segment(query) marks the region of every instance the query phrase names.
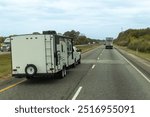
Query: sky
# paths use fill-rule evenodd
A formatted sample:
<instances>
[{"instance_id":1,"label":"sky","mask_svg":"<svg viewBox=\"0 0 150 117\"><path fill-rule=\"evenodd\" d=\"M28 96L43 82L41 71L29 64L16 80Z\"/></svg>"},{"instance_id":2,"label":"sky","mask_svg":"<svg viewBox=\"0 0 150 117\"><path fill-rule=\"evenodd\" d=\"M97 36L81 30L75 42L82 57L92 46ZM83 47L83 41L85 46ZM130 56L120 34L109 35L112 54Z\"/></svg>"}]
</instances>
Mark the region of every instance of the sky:
<instances>
[{"instance_id":1,"label":"sky","mask_svg":"<svg viewBox=\"0 0 150 117\"><path fill-rule=\"evenodd\" d=\"M8 36L14 34L26 34L36 32L41 32L45 30L56 30L56 32L62 33L73 30L80 31L81 34L85 35L90 38L99 39L103 39L106 37L112 37L116 38L120 32L129 29L138 29L150 27L150 0L0 0L0 36Z\"/></svg>"}]
</instances>

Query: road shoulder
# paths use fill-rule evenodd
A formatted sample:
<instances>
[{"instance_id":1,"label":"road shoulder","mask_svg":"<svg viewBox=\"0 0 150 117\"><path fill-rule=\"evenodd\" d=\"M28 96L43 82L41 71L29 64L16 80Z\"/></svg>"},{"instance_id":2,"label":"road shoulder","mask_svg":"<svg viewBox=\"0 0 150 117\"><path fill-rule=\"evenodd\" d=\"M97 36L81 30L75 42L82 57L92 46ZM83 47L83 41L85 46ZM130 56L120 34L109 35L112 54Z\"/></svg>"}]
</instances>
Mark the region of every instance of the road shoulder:
<instances>
[{"instance_id":1,"label":"road shoulder","mask_svg":"<svg viewBox=\"0 0 150 117\"><path fill-rule=\"evenodd\" d=\"M150 78L150 61L148 61L139 57L127 52L124 50L118 47L115 47L120 53L132 63L141 71L149 78Z\"/></svg>"}]
</instances>

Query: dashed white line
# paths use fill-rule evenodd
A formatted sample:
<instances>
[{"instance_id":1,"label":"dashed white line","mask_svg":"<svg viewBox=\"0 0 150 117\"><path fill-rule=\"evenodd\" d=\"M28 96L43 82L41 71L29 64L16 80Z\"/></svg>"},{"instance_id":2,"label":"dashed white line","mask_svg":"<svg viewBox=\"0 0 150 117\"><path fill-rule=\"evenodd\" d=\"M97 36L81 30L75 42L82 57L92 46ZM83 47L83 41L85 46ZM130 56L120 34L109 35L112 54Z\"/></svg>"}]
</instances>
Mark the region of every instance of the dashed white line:
<instances>
[{"instance_id":1,"label":"dashed white line","mask_svg":"<svg viewBox=\"0 0 150 117\"><path fill-rule=\"evenodd\" d=\"M80 86L74 96L73 96L72 100L76 100L76 99L81 91L82 90L82 86Z\"/></svg>"},{"instance_id":2,"label":"dashed white line","mask_svg":"<svg viewBox=\"0 0 150 117\"><path fill-rule=\"evenodd\" d=\"M95 65L93 65L92 68L93 70L95 67Z\"/></svg>"},{"instance_id":3,"label":"dashed white line","mask_svg":"<svg viewBox=\"0 0 150 117\"><path fill-rule=\"evenodd\" d=\"M150 83L150 79L146 76L136 67L129 61L122 55L121 55L126 61L127 62L138 72Z\"/></svg>"},{"instance_id":4,"label":"dashed white line","mask_svg":"<svg viewBox=\"0 0 150 117\"><path fill-rule=\"evenodd\" d=\"M104 51L104 49L103 49L100 55L102 55Z\"/></svg>"}]
</instances>

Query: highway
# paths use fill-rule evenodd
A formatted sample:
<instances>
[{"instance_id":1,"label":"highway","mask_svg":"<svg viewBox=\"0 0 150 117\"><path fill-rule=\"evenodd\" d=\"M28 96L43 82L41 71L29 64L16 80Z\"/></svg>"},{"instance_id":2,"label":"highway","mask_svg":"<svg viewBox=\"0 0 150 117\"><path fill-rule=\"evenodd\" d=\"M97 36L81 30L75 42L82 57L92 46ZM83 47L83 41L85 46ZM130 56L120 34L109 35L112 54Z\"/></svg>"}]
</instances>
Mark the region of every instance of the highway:
<instances>
[{"instance_id":1,"label":"highway","mask_svg":"<svg viewBox=\"0 0 150 117\"><path fill-rule=\"evenodd\" d=\"M7 99L12 100L145 100L150 99L150 84L149 75L145 74L140 71L128 60L115 49L104 49L104 46L101 46L93 50L82 54L82 59L81 64L73 68L68 70L67 75L64 79L44 78L39 78L35 80L29 81L25 79L13 79L13 81L6 84L0 85L0 99L3 100Z\"/></svg>"}]
</instances>

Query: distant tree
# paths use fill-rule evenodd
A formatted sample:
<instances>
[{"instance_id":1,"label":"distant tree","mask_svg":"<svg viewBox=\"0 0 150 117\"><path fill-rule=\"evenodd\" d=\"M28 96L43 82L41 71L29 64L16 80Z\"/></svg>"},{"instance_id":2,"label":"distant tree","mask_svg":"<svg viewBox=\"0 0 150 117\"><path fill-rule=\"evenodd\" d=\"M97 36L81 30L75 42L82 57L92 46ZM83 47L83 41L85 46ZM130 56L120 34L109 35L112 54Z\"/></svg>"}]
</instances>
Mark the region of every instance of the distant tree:
<instances>
[{"instance_id":1,"label":"distant tree","mask_svg":"<svg viewBox=\"0 0 150 117\"><path fill-rule=\"evenodd\" d=\"M71 30L72 31L68 31L63 34L65 36L72 37L75 44L80 34L80 32L79 31Z\"/></svg>"},{"instance_id":2,"label":"distant tree","mask_svg":"<svg viewBox=\"0 0 150 117\"><path fill-rule=\"evenodd\" d=\"M134 50L138 50L142 52L150 52L150 28L145 28L147 29L129 29L123 32L119 33L119 34L116 40L115 39L115 43L119 45L128 47L129 48Z\"/></svg>"},{"instance_id":3,"label":"distant tree","mask_svg":"<svg viewBox=\"0 0 150 117\"><path fill-rule=\"evenodd\" d=\"M39 35L41 33L37 32L33 32L33 34L34 34L37 35L35 34Z\"/></svg>"},{"instance_id":4,"label":"distant tree","mask_svg":"<svg viewBox=\"0 0 150 117\"><path fill-rule=\"evenodd\" d=\"M5 38L4 37L0 37L0 43L4 43L3 42Z\"/></svg>"},{"instance_id":5,"label":"distant tree","mask_svg":"<svg viewBox=\"0 0 150 117\"><path fill-rule=\"evenodd\" d=\"M94 43L99 43L99 40L97 39L93 39L86 37L83 33L82 35L79 31L71 30L72 31L67 31L62 35L72 37L75 45L88 44L90 42L91 43L96 42Z\"/></svg>"},{"instance_id":6,"label":"distant tree","mask_svg":"<svg viewBox=\"0 0 150 117\"><path fill-rule=\"evenodd\" d=\"M80 35L82 36L79 36L76 42L77 46L79 44L87 44L89 41L85 35Z\"/></svg>"}]
</instances>

